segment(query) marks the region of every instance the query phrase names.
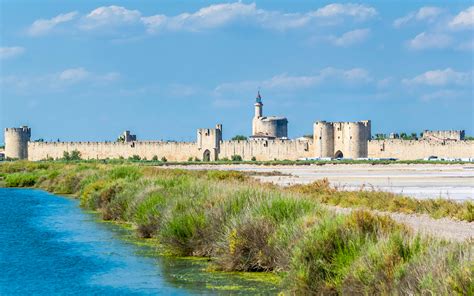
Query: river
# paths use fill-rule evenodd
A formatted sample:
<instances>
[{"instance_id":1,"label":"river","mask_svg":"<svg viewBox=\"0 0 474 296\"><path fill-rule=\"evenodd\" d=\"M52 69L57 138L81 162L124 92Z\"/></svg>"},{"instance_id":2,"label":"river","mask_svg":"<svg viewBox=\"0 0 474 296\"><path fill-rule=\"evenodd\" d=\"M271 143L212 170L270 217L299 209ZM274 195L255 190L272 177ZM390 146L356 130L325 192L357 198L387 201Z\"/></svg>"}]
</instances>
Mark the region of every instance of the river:
<instances>
[{"instance_id":1,"label":"river","mask_svg":"<svg viewBox=\"0 0 474 296\"><path fill-rule=\"evenodd\" d=\"M268 282L260 280L256 277L239 274L203 271L207 265L206 261L153 256L149 255L154 250L150 247L137 244L123 239L131 234L122 227L109 223L100 223L96 215L85 212L79 208L78 201L70 198L56 196L40 190L0 188L0 295L7 295L180 295L188 295L199 294L203 295L243 293L248 294L277 294L276 286Z\"/></svg>"}]
</instances>

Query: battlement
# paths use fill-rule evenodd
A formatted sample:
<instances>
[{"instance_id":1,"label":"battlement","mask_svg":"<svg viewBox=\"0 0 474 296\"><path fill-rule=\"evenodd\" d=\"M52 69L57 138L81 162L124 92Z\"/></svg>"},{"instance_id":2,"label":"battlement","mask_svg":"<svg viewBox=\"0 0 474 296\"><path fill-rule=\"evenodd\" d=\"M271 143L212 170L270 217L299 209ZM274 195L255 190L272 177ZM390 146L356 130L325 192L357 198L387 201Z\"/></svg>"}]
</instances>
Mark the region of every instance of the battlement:
<instances>
[{"instance_id":1,"label":"battlement","mask_svg":"<svg viewBox=\"0 0 474 296\"><path fill-rule=\"evenodd\" d=\"M457 141L464 140L465 136L465 131L463 130L439 130L433 131L429 130L425 130L424 132L423 130L423 139L429 139L436 140L440 141L453 140Z\"/></svg>"},{"instance_id":2,"label":"battlement","mask_svg":"<svg viewBox=\"0 0 474 296\"><path fill-rule=\"evenodd\" d=\"M30 128L27 126L23 126L19 128L5 128L5 133L31 133L31 128Z\"/></svg>"}]
</instances>

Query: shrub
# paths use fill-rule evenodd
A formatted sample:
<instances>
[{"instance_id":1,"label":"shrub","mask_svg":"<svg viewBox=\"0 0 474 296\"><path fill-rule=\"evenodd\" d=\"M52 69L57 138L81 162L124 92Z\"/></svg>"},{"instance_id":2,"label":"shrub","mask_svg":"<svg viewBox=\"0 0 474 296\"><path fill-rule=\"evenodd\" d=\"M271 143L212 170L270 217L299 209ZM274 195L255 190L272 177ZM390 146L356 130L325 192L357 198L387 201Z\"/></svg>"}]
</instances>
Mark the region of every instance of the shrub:
<instances>
[{"instance_id":1,"label":"shrub","mask_svg":"<svg viewBox=\"0 0 474 296\"><path fill-rule=\"evenodd\" d=\"M152 161L158 161L158 157L159 156L155 155L152 157Z\"/></svg>"},{"instance_id":2,"label":"shrub","mask_svg":"<svg viewBox=\"0 0 474 296\"><path fill-rule=\"evenodd\" d=\"M143 174L138 167L132 166L118 166L114 168L109 172L109 176L112 180L123 179L138 180Z\"/></svg>"},{"instance_id":3,"label":"shrub","mask_svg":"<svg viewBox=\"0 0 474 296\"><path fill-rule=\"evenodd\" d=\"M70 160L77 161L77 160L81 160L81 153L77 150L73 150L70 154Z\"/></svg>"},{"instance_id":4,"label":"shrub","mask_svg":"<svg viewBox=\"0 0 474 296\"><path fill-rule=\"evenodd\" d=\"M158 230L158 227L162 217L162 212L163 208L166 203L165 197L159 192L151 192L139 203L135 211L134 220L137 224L137 231L140 237L149 238L155 235Z\"/></svg>"},{"instance_id":5,"label":"shrub","mask_svg":"<svg viewBox=\"0 0 474 296\"><path fill-rule=\"evenodd\" d=\"M162 157L161 160L163 162L167 162L167 158L166 157Z\"/></svg>"},{"instance_id":6,"label":"shrub","mask_svg":"<svg viewBox=\"0 0 474 296\"><path fill-rule=\"evenodd\" d=\"M15 173L11 174L8 174L5 178L5 183L6 187L31 187L35 185L38 179L38 175L35 173Z\"/></svg>"},{"instance_id":7,"label":"shrub","mask_svg":"<svg viewBox=\"0 0 474 296\"><path fill-rule=\"evenodd\" d=\"M130 161L140 161L141 159L142 158L138 155L134 155L128 158Z\"/></svg>"},{"instance_id":8,"label":"shrub","mask_svg":"<svg viewBox=\"0 0 474 296\"><path fill-rule=\"evenodd\" d=\"M247 216L242 218L238 218L228 230L226 234L226 246L220 250L220 255L218 259L219 266L225 270L240 271L269 271L275 269L276 254L275 249L268 243L275 230L275 225L269 220L262 218Z\"/></svg>"},{"instance_id":9,"label":"shrub","mask_svg":"<svg viewBox=\"0 0 474 296\"><path fill-rule=\"evenodd\" d=\"M254 155L251 159L251 161L256 161L256 157Z\"/></svg>"},{"instance_id":10,"label":"shrub","mask_svg":"<svg viewBox=\"0 0 474 296\"><path fill-rule=\"evenodd\" d=\"M242 157L239 155L232 155L231 158L232 161L242 161Z\"/></svg>"},{"instance_id":11,"label":"shrub","mask_svg":"<svg viewBox=\"0 0 474 296\"><path fill-rule=\"evenodd\" d=\"M399 226L388 217L375 216L365 211L356 211L345 217L338 216L334 218L328 218L322 222L308 233L300 242L296 248L293 259L291 264L289 282L293 287L294 291L305 293L335 294L340 288L342 282L349 272L349 268L359 256L362 249L365 249L377 240L377 236L399 228Z\"/></svg>"}]
</instances>

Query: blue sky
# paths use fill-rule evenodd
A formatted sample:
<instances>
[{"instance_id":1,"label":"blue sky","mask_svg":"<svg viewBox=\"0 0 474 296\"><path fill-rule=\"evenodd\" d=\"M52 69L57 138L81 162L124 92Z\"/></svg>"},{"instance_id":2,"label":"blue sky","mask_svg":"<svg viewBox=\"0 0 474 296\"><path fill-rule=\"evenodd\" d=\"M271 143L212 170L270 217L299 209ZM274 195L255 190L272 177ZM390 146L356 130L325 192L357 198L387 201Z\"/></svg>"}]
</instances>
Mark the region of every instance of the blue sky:
<instances>
[{"instance_id":1,"label":"blue sky","mask_svg":"<svg viewBox=\"0 0 474 296\"><path fill-rule=\"evenodd\" d=\"M231 2L199 1L49 1L0 1L0 43L0 127L4 128L26 124L32 127L33 138L72 140L113 140L122 130L129 129L141 139L195 140L195 128L223 123L225 139L238 134L250 135L254 101L257 90L261 89L265 115L285 115L289 121L289 136L295 137L312 132L312 123L317 120L344 121L372 119L372 133L419 132L425 129L465 129L471 136L474 132L473 58L474 44L474 7L472 1L374 1L352 2L312 1L251 1Z\"/></svg>"}]
</instances>

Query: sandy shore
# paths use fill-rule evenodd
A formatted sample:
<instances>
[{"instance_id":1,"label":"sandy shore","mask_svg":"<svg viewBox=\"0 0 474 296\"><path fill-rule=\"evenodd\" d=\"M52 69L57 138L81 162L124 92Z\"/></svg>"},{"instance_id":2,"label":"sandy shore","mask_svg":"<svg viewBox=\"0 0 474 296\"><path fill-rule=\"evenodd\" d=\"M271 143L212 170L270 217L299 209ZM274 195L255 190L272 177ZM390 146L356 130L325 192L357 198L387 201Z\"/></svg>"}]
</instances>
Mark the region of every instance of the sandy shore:
<instances>
[{"instance_id":1,"label":"sandy shore","mask_svg":"<svg viewBox=\"0 0 474 296\"><path fill-rule=\"evenodd\" d=\"M331 165L285 166L234 165L194 165L184 166L180 168L195 170L209 169L266 172L275 171L285 175L275 176L255 176L260 180L266 182L272 182L280 185L303 184L312 182L319 179L327 178L332 186L347 190L358 190L362 188L366 190L381 190L418 198L442 198L458 200L474 200L474 164L457 165L431 164L395 164L385 165L353 164L347 165L341 164Z\"/></svg>"}]
</instances>

